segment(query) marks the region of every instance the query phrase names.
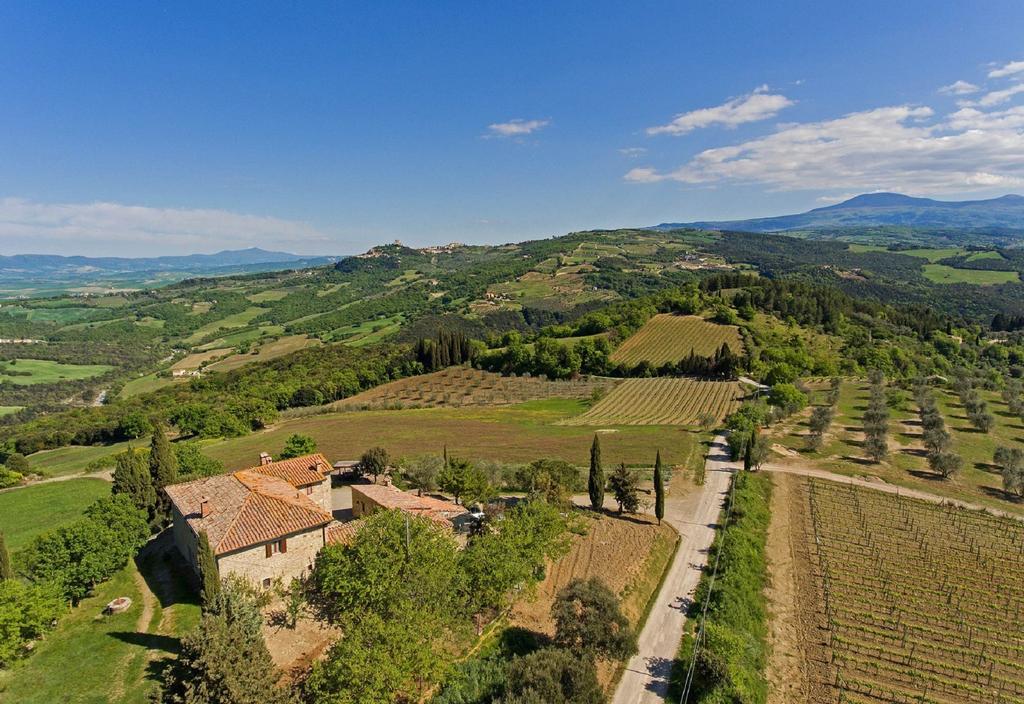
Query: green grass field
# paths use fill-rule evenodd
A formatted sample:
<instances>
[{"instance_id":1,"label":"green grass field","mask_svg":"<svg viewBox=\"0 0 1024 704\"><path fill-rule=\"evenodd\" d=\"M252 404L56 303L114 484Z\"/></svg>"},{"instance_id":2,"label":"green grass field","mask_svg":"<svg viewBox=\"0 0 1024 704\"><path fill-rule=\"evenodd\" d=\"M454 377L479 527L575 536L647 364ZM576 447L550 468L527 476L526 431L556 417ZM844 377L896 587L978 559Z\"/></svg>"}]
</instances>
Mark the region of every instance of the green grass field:
<instances>
[{"instance_id":1,"label":"green grass field","mask_svg":"<svg viewBox=\"0 0 1024 704\"><path fill-rule=\"evenodd\" d=\"M956 247L938 248L919 248L895 251L887 249L889 247L878 245L868 245L852 243L848 246L850 251L859 253L868 252L889 252L926 259L930 262L936 262L943 259L963 254L965 250Z\"/></svg>"},{"instance_id":2,"label":"green grass field","mask_svg":"<svg viewBox=\"0 0 1024 704\"><path fill-rule=\"evenodd\" d=\"M311 435L329 460L356 459L367 449L380 444L394 457L426 453L441 453L446 445L451 456L511 462L526 462L545 457L559 458L585 467L595 428L554 425L559 421L582 412L587 406L583 402L560 399L553 399L495 408L439 408L386 411L359 411L306 417L281 422L265 432L215 442L204 447L205 453L221 461L231 470L255 465L260 451L278 454L289 434L298 433ZM698 434L679 428L660 426L602 426L601 436L603 460L608 468L622 461L632 465L649 465L656 450L660 449L666 463L681 464L688 462L699 439Z\"/></svg>"},{"instance_id":3,"label":"green grass field","mask_svg":"<svg viewBox=\"0 0 1024 704\"><path fill-rule=\"evenodd\" d=\"M8 547L13 552L23 547L38 535L79 518L85 508L97 499L107 496L110 491L110 484L100 479L83 478L24 487L0 493L0 530L4 533Z\"/></svg>"},{"instance_id":4,"label":"green grass field","mask_svg":"<svg viewBox=\"0 0 1024 704\"><path fill-rule=\"evenodd\" d=\"M924 265L922 270L925 277L934 283L947 284L963 283L981 285L989 285L1016 282L1020 281L1020 273L1009 271L979 270L969 269L957 269L949 266L931 263Z\"/></svg>"},{"instance_id":5,"label":"green grass field","mask_svg":"<svg viewBox=\"0 0 1024 704\"><path fill-rule=\"evenodd\" d=\"M184 574L184 563L172 553L174 547L163 537L143 550L137 563L130 564L96 589L94 595L84 600L60 620L56 629L38 642L33 653L7 670L0 670L0 701L23 704L107 704L148 704L155 688L154 671L177 649L179 637L198 623L200 612L195 595ZM125 612L109 616L101 615L105 604L122 595L132 599L132 606ZM148 587L145 594L142 587L143 581Z\"/></svg>"},{"instance_id":6,"label":"green grass field","mask_svg":"<svg viewBox=\"0 0 1024 704\"><path fill-rule=\"evenodd\" d=\"M79 380L98 376L110 371L114 367L107 365L81 365L67 364L46 360L24 359L0 362L0 380L8 381L17 385L27 385L58 382L64 380ZM13 376L3 373L4 371L17 372L18 375ZM21 376L25 372L29 373L25 376Z\"/></svg>"},{"instance_id":7,"label":"green grass field","mask_svg":"<svg viewBox=\"0 0 1024 704\"><path fill-rule=\"evenodd\" d=\"M129 398L133 396L149 392L177 382L174 379L166 377L158 377L155 372L129 381L124 385L119 395L120 398Z\"/></svg>"},{"instance_id":8,"label":"green grass field","mask_svg":"<svg viewBox=\"0 0 1024 704\"><path fill-rule=\"evenodd\" d=\"M266 308L256 307L250 307L245 310L210 323L199 328L190 336L184 340L184 344L195 344L212 334L222 330L243 327L247 325L255 318L266 311Z\"/></svg>"},{"instance_id":9,"label":"green grass field","mask_svg":"<svg viewBox=\"0 0 1024 704\"><path fill-rule=\"evenodd\" d=\"M103 446L68 446L50 450L46 450L32 454L28 458L31 468L47 476L60 476L82 472L86 470L88 464L101 458L111 456L131 446L144 446L148 444L148 440L144 438L133 442L125 442Z\"/></svg>"},{"instance_id":10,"label":"green grass field","mask_svg":"<svg viewBox=\"0 0 1024 704\"><path fill-rule=\"evenodd\" d=\"M238 368L251 362L264 361L276 358L306 347L320 344L318 340L309 338L305 335L293 335L266 342L258 347L255 354L235 354L209 365L207 368L212 371L227 371Z\"/></svg>"},{"instance_id":11,"label":"green grass field","mask_svg":"<svg viewBox=\"0 0 1024 704\"><path fill-rule=\"evenodd\" d=\"M998 260L1005 261L1005 257L998 251L982 251L978 252L974 252L967 257L966 261L971 262L983 260Z\"/></svg>"},{"instance_id":12,"label":"green grass field","mask_svg":"<svg viewBox=\"0 0 1024 704\"><path fill-rule=\"evenodd\" d=\"M22 406L0 406L0 416L9 415L17 412L25 408Z\"/></svg>"}]
</instances>

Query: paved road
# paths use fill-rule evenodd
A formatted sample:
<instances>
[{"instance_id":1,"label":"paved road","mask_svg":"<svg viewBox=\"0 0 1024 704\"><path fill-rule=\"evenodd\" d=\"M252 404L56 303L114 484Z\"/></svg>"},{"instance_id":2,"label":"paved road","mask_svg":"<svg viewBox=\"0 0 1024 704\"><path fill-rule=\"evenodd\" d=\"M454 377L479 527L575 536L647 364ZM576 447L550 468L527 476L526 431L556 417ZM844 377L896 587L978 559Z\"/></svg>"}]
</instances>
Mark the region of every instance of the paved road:
<instances>
[{"instance_id":1,"label":"paved road","mask_svg":"<svg viewBox=\"0 0 1024 704\"><path fill-rule=\"evenodd\" d=\"M678 530L682 537L680 546L639 638L639 653L631 659L615 693L612 704L642 704L663 702L667 694L672 665L680 644L686 620L686 613L708 558L707 552L714 538L714 528L724 504L732 471L742 466L729 461L725 437L720 435L715 437L706 461L706 479L704 485L683 499L666 501L665 520Z\"/></svg>"}]
</instances>

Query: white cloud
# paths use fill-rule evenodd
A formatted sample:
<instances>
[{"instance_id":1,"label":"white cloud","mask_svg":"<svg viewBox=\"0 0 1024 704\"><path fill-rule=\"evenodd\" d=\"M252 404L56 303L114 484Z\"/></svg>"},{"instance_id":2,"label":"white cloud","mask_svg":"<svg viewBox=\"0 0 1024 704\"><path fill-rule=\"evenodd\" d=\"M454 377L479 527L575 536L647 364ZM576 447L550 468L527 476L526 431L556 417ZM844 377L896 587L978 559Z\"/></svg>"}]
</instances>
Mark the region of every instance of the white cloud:
<instances>
[{"instance_id":1,"label":"white cloud","mask_svg":"<svg viewBox=\"0 0 1024 704\"><path fill-rule=\"evenodd\" d=\"M963 80L957 80L957 81L949 85L941 87L938 92L943 94L954 95L965 95L975 93L980 90L979 86Z\"/></svg>"},{"instance_id":2,"label":"white cloud","mask_svg":"<svg viewBox=\"0 0 1024 704\"><path fill-rule=\"evenodd\" d=\"M644 183L674 181L688 184L755 183L781 190L887 190L923 193L955 192L982 188L1024 186L1024 136L1016 126L1021 117L1014 109L992 114L965 108L945 119L936 119L931 107L891 106L849 114L836 119L817 122L780 125L772 134L735 145L703 150L679 168L665 173L648 167L634 169L625 175L626 180Z\"/></svg>"},{"instance_id":3,"label":"white cloud","mask_svg":"<svg viewBox=\"0 0 1024 704\"><path fill-rule=\"evenodd\" d=\"M42 203L18 198L1 198L0 203L0 242L9 248L14 242L20 251L54 251L57 246L69 252L93 254L112 253L127 256L172 253L185 254L216 249L257 246L287 246L328 242L327 237L309 224L272 217L241 214L222 210L159 208L104 202L77 204Z\"/></svg>"},{"instance_id":4,"label":"white cloud","mask_svg":"<svg viewBox=\"0 0 1024 704\"><path fill-rule=\"evenodd\" d=\"M988 78L1000 78L1009 76L1024 72L1024 61L1012 61L998 68L991 70L988 74Z\"/></svg>"},{"instance_id":5,"label":"white cloud","mask_svg":"<svg viewBox=\"0 0 1024 704\"><path fill-rule=\"evenodd\" d=\"M1005 89L990 92L984 95L976 101L965 101L960 104L963 106L974 106L990 107L1001 104L1010 100L1013 96L1024 92L1024 83L1011 86Z\"/></svg>"},{"instance_id":6,"label":"white cloud","mask_svg":"<svg viewBox=\"0 0 1024 704\"><path fill-rule=\"evenodd\" d=\"M619 153L629 158L637 158L646 154L648 150L643 147L630 147L628 148L622 148L618 149Z\"/></svg>"},{"instance_id":7,"label":"white cloud","mask_svg":"<svg viewBox=\"0 0 1024 704\"><path fill-rule=\"evenodd\" d=\"M696 110L676 115L670 123L646 129L648 135L667 134L677 136L687 134L695 129L718 125L729 127L735 127L741 124L759 121L773 117L781 110L794 104L791 100L782 95L769 93L768 86L762 86L749 94L732 99L721 105Z\"/></svg>"},{"instance_id":8,"label":"white cloud","mask_svg":"<svg viewBox=\"0 0 1024 704\"><path fill-rule=\"evenodd\" d=\"M549 125L551 121L547 120L532 119L534 120L515 119L500 123L494 123L487 126L491 136L506 137L520 137L529 135Z\"/></svg>"}]
</instances>

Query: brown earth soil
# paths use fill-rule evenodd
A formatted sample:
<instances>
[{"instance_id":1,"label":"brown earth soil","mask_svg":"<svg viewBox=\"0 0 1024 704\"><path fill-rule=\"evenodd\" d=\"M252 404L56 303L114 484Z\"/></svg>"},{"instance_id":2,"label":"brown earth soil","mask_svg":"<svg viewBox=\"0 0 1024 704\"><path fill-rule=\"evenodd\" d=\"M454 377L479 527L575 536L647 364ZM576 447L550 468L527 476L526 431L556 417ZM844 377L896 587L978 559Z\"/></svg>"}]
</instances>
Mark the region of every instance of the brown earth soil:
<instances>
[{"instance_id":1,"label":"brown earth soil","mask_svg":"<svg viewBox=\"0 0 1024 704\"><path fill-rule=\"evenodd\" d=\"M772 519L769 528L766 547L770 573L770 582L766 592L770 610L769 641L771 653L766 673L770 688L768 704L785 704L806 701L807 693L806 671L798 609L795 559L793 545L793 532L795 485L802 480L789 475L780 474L773 477L774 488L771 510Z\"/></svg>"}]
</instances>

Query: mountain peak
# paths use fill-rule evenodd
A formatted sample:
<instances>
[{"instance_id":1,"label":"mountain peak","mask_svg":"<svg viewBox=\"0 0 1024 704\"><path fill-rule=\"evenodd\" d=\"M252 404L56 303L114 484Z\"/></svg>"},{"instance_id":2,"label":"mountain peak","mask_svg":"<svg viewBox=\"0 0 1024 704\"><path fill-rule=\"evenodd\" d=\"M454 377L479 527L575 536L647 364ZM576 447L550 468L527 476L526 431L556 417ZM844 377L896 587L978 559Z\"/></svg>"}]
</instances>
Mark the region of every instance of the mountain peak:
<instances>
[{"instance_id":1,"label":"mountain peak","mask_svg":"<svg viewBox=\"0 0 1024 704\"><path fill-rule=\"evenodd\" d=\"M931 199L908 196L904 194L889 192L878 192L858 195L829 207L834 208L859 207L879 207L912 206L930 205L938 202Z\"/></svg>"},{"instance_id":2,"label":"mountain peak","mask_svg":"<svg viewBox=\"0 0 1024 704\"><path fill-rule=\"evenodd\" d=\"M995 229L1024 233L1024 196L1012 194L990 199L957 201L944 201L889 192L878 192L858 195L842 202L797 214L733 221L682 223L664 223L655 229L671 229L681 227L694 227L706 229L763 232L780 232L811 229L831 229L857 227L890 226L971 230L980 228Z\"/></svg>"}]
</instances>

